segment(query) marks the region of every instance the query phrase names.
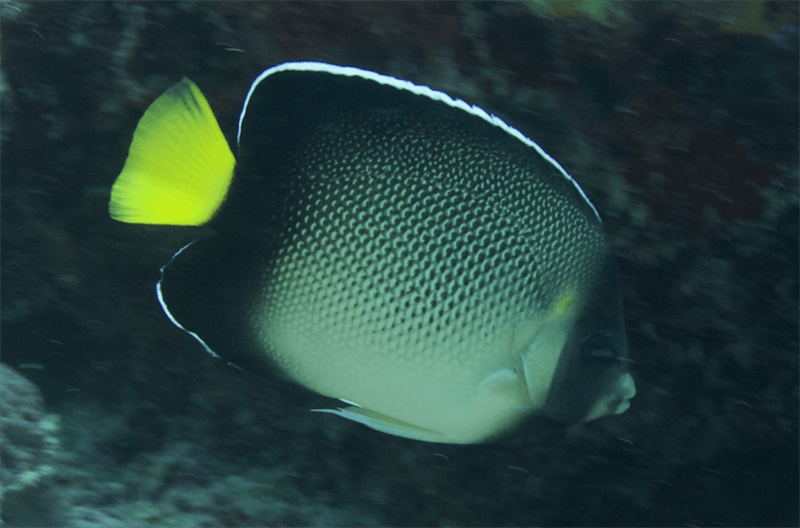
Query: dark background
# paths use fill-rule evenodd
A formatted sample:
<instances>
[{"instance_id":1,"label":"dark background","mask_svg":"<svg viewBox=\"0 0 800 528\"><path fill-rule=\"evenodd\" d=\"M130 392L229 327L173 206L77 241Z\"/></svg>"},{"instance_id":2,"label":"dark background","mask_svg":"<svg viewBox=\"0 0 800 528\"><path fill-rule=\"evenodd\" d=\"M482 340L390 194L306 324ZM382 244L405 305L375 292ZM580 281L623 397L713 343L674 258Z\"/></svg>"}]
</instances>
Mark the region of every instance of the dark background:
<instances>
[{"instance_id":1,"label":"dark background","mask_svg":"<svg viewBox=\"0 0 800 528\"><path fill-rule=\"evenodd\" d=\"M34 382L43 394L47 412L60 417L59 448L40 464L55 468L21 493L5 495L3 518L8 525L118 526L157 525L481 525L798 526L798 4L765 2L643 3L616 2L438 3L2 3L2 18L2 204L2 360ZM565 430L534 419L498 443L475 446L434 445L387 436L332 416L307 412L331 402L274 378L241 373L212 358L163 316L152 291L161 265L196 233L189 229L121 225L107 218L108 192L124 161L134 128L145 109L163 91L186 75L202 88L232 145L245 90L263 69L288 60L317 60L367 68L446 91L497 114L537 142L578 180L602 216L620 261L636 395L627 413Z\"/></svg>"}]
</instances>

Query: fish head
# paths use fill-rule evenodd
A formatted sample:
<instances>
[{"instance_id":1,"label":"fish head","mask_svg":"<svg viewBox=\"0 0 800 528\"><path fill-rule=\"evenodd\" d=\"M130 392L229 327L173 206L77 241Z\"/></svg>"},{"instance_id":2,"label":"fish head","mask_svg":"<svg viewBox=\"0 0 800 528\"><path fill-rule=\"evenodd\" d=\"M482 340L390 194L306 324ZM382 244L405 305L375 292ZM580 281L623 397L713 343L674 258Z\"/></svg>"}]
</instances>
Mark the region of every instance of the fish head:
<instances>
[{"instance_id":1,"label":"fish head","mask_svg":"<svg viewBox=\"0 0 800 528\"><path fill-rule=\"evenodd\" d=\"M613 257L609 254L597 278L580 295L585 302L575 303L575 313L550 332L563 337L557 341L550 339L550 343L556 343L561 349L543 402L534 412L562 422L573 424L588 421L608 415L620 414L629 408L631 399L635 394L635 384L628 368L630 363L622 309L622 301L617 276L617 269ZM529 386L529 393L533 394L535 388L531 384L535 350L521 356ZM535 387L541 392L541 383Z\"/></svg>"}]
</instances>

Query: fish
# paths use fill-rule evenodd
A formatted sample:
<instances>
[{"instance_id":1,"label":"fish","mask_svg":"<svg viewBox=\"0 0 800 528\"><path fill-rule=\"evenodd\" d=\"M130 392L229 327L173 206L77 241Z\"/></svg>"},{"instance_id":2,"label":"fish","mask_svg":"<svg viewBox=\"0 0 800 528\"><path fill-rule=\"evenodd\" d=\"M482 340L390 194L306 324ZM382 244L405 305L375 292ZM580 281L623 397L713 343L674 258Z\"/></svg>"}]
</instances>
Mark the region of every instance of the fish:
<instances>
[{"instance_id":1,"label":"fish","mask_svg":"<svg viewBox=\"0 0 800 528\"><path fill-rule=\"evenodd\" d=\"M535 414L571 425L626 411L636 391L630 365L617 264L598 213L576 181L536 143L492 113L443 92L391 76L354 67L305 61L278 64L258 74L247 92L239 118L234 156L209 104L196 84L185 78L154 101L137 125L124 167L111 188L109 216L124 223L208 227L209 232L178 250L161 270L155 293L166 316L211 354L244 368L271 368L299 385L343 403L316 411L331 413L391 435L428 442L466 444L495 441Z\"/></svg>"}]
</instances>

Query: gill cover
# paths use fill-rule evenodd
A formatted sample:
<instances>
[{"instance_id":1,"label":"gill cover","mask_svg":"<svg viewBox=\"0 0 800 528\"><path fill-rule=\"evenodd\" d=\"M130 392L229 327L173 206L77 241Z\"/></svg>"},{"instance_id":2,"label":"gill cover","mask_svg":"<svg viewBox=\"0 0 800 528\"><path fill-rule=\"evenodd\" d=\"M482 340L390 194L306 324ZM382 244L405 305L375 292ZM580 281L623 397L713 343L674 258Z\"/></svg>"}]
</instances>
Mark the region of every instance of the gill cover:
<instances>
[{"instance_id":1,"label":"gill cover","mask_svg":"<svg viewBox=\"0 0 800 528\"><path fill-rule=\"evenodd\" d=\"M571 310L563 314L575 313L575 318L565 317L570 330L562 333L555 332L559 325L549 325L549 332L553 334L551 346L559 348L561 353L549 384L545 403L538 412L553 419L568 423L586 422L607 415L621 414L631 405L629 401L636 393L634 381L628 370L629 361L624 321L622 315L622 300L618 282L616 262L609 254L597 280L590 282L591 286L579 296L585 300L578 310ZM529 388L533 390L531 361L528 357L536 358L541 356L541 349L535 354L526 354L523 358ZM575 308L576 302L572 301L569 308Z\"/></svg>"}]
</instances>

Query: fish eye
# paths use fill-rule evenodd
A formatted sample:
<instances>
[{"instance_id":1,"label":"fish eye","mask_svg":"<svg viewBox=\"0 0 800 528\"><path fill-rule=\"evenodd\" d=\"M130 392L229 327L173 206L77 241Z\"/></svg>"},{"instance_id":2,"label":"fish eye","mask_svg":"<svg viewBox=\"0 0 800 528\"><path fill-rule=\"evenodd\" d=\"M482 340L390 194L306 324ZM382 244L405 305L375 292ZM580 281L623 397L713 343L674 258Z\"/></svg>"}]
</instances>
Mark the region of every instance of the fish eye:
<instances>
[{"instance_id":1,"label":"fish eye","mask_svg":"<svg viewBox=\"0 0 800 528\"><path fill-rule=\"evenodd\" d=\"M619 358L619 354L617 348L613 339L610 335L602 333L596 333L591 335L583 342L582 353L584 359L600 364L606 365L617 362Z\"/></svg>"}]
</instances>

